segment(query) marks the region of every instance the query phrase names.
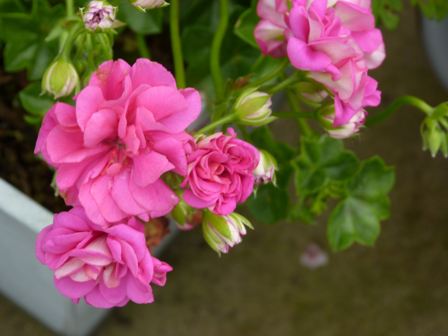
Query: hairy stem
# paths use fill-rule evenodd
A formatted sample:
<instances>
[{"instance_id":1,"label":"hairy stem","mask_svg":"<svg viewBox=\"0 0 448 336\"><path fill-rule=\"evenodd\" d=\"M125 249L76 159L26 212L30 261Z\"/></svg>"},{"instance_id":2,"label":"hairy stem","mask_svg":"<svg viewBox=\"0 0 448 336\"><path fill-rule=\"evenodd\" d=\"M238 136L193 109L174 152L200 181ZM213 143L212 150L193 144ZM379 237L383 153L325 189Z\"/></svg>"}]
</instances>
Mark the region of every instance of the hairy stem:
<instances>
[{"instance_id":1,"label":"hairy stem","mask_svg":"<svg viewBox=\"0 0 448 336\"><path fill-rule=\"evenodd\" d=\"M147 58L151 58L151 54L146 42L145 37L145 35L140 33L137 33L136 35L136 39L139 52L142 57Z\"/></svg>"},{"instance_id":2,"label":"hairy stem","mask_svg":"<svg viewBox=\"0 0 448 336\"><path fill-rule=\"evenodd\" d=\"M308 136L312 134L312 131L307 122L305 119L299 117L301 113L300 108L297 101L295 96L294 95L291 91L288 91L287 94L289 105L293 113L297 115L297 122L300 130L304 136Z\"/></svg>"},{"instance_id":3,"label":"hairy stem","mask_svg":"<svg viewBox=\"0 0 448 336\"><path fill-rule=\"evenodd\" d=\"M179 0L172 0L170 4L170 30L172 51L174 62L175 74L178 87L182 88L186 86L185 72L184 65L182 50L179 28Z\"/></svg>"},{"instance_id":4,"label":"hairy stem","mask_svg":"<svg viewBox=\"0 0 448 336\"><path fill-rule=\"evenodd\" d=\"M425 102L419 98L412 96L403 96L396 99L383 110L376 113L368 117L366 122L366 126L371 126L383 121L388 118L396 111L403 106L407 105L412 106L418 109L427 115L430 116L433 110L433 108Z\"/></svg>"},{"instance_id":5,"label":"hairy stem","mask_svg":"<svg viewBox=\"0 0 448 336\"><path fill-rule=\"evenodd\" d=\"M213 122L204 127L197 132L198 133L206 133L210 131L212 131L216 129L216 127L232 122L235 118L236 117L235 114L230 114L226 116Z\"/></svg>"},{"instance_id":6,"label":"hairy stem","mask_svg":"<svg viewBox=\"0 0 448 336\"><path fill-rule=\"evenodd\" d=\"M227 29L229 17L228 8L228 0L219 0L220 8L220 20L212 42L211 52L210 59L210 69L215 89L216 97L216 101L221 101L224 97L224 83L222 74L221 69L220 59L221 49L222 43Z\"/></svg>"},{"instance_id":7,"label":"hairy stem","mask_svg":"<svg viewBox=\"0 0 448 336\"><path fill-rule=\"evenodd\" d=\"M74 16L74 0L66 0L66 14L67 18L69 18Z\"/></svg>"}]
</instances>

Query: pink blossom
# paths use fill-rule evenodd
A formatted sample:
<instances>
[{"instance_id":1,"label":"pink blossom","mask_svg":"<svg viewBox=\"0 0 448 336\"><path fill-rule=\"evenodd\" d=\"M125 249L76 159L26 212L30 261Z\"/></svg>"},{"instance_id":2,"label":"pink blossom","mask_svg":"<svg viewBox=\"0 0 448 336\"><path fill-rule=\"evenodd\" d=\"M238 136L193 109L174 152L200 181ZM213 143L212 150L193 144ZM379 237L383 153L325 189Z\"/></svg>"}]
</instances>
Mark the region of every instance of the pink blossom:
<instances>
[{"instance_id":1,"label":"pink blossom","mask_svg":"<svg viewBox=\"0 0 448 336\"><path fill-rule=\"evenodd\" d=\"M57 289L65 296L71 299L76 303L82 298L90 305L100 308L107 308L126 305L130 300L136 303L150 303L154 301L151 284L162 286L166 283L166 273L172 270L171 266L151 256L146 246L145 237L142 231L142 224L133 219L126 223L122 223L106 228L102 228L92 223L86 216L82 208L74 208L68 212L63 212L55 215L53 224L47 227L38 234L36 245L36 253L40 262L50 268L54 273L54 279Z\"/></svg>"},{"instance_id":2,"label":"pink blossom","mask_svg":"<svg viewBox=\"0 0 448 336\"><path fill-rule=\"evenodd\" d=\"M381 92L377 90L378 82L368 75L367 72L356 63L349 61L344 64L340 69L341 77L337 80L333 80L331 75L323 73L312 73L311 77L323 84L333 92L335 97L335 109L334 126L342 126L348 122L361 110L368 106L378 106L381 100Z\"/></svg>"},{"instance_id":3,"label":"pink blossom","mask_svg":"<svg viewBox=\"0 0 448 336\"><path fill-rule=\"evenodd\" d=\"M341 21L333 8L327 8L327 0L314 0L309 4L304 0L295 0L288 19L288 24L291 34L288 40L287 50L288 56L293 66L301 70L330 73L336 78L340 77L338 66L339 63L349 59L362 57L362 53L356 46L351 38L350 30L342 25Z\"/></svg>"},{"instance_id":4,"label":"pink blossom","mask_svg":"<svg viewBox=\"0 0 448 336\"><path fill-rule=\"evenodd\" d=\"M361 0L339 0L332 6L325 0L294 0L288 19L288 27L290 31L287 48L288 56L294 66L300 70L324 72L332 74L336 79L340 76L339 67L348 60L357 62L362 60L364 69L375 68L381 64L385 56L384 46L381 31L375 28L375 20L371 10L369 1Z\"/></svg>"},{"instance_id":5,"label":"pink blossom","mask_svg":"<svg viewBox=\"0 0 448 336\"><path fill-rule=\"evenodd\" d=\"M35 153L41 153L43 157L56 171L56 185L69 205L81 204L90 220L103 226L123 220L130 216L136 216L146 221L151 218L163 216L170 212L178 200L176 196L160 178L165 172L174 172L183 176L187 173L187 161L184 146L191 138L184 130L200 115L201 101L199 93L193 89L177 89L173 76L160 64L144 59L139 59L132 67L122 60L104 62L92 77L88 85L77 95L75 107L64 103L56 103L47 114L43 122L36 145Z\"/></svg>"},{"instance_id":6,"label":"pink blossom","mask_svg":"<svg viewBox=\"0 0 448 336\"><path fill-rule=\"evenodd\" d=\"M254 171L258 164L259 160L259 151L247 142L237 139L236 134L233 129L228 129L228 135L220 133L201 139L197 142L196 147L188 156L188 173L183 185L186 189L184 196L186 203L195 208L208 208L215 213L221 215L227 215L234 211L238 203L242 203L249 197L253 190L254 182Z\"/></svg>"},{"instance_id":7,"label":"pink blossom","mask_svg":"<svg viewBox=\"0 0 448 336\"><path fill-rule=\"evenodd\" d=\"M257 25L254 32L255 38L263 53L275 57L282 57L286 56L286 41L287 27L285 19L285 15L288 10L287 0L259 0L257 7L257 13L261 20Z\"/></svg>"}]
</instances>

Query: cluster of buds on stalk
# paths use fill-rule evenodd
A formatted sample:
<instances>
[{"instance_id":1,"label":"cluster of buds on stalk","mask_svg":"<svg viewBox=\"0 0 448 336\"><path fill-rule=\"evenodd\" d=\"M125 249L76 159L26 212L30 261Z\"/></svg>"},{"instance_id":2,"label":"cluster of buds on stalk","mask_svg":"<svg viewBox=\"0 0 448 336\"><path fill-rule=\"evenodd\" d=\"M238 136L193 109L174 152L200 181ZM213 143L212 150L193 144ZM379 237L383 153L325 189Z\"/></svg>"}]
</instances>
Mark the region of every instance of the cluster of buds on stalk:
<instances>
[{"instance_id":1,"label":"cluster of buds on stalk","mask_svg":"<svg viewBox=\"0 0 448 336\"><path fill-rule=\"evenodd\" d=\"M169 5L169 3L163 0L131 0L132 4L132 5L141 10L145 10L159 8L164 7Z\"/></svg>"},{"instance_id":2,"label":"cluster of buds on stalk","mask_svg":"<svg viewBox=\"0 0 448 336\"><path fill-rule=\"evenodd\" d=\"M427 117L426 117L421 126L420 130L423 141L423 150L429 150L432 156L435 157L440 150L444 156L444 157L448 157L448 103L442 103L433 109L432 113Z\"/></svg>"},{"instance_id":3,"label":"cluster of buds on stalk","mask_svg":"<svg viewBox=\"0 0 448 336\"><path fill-rule=\"evenodd\" d=\"M241 94L241 95L237 100L235 104L235 112L237 119L240 124L250 126L257 127L265 125L271 122L277 118L272 116L271 104L272 106L271 96L267 93L258 91L255 89L251 89Z\"/></svg>"},{"instance_id":4,"label":"cluster of buds on stalk","mask_svg":"<svg viewBox=\"0 0 448 336\"><path fill-rule=\"evenodd\" d=\"M209 246L219 254L224 253L228 253L230 249L241 242L243 237L247 232L246 227L253 229L253 227L248 219L241 215L236 213L232 213L225 216L216 215L209 211L205 211L202 224L203 234L204 237Z\"/></svg>"},{"instance_id":5,"label":"cluster of buds on stalk","mask_svg":"<svg viewBox=\"0 0 448 336\"><path fill-rule=\"evenodd\" d=\"M79 84L79 77L77 72L75 68L72 63L68 61L63 58L59 58L54 61L46 70L43 76L42 83L42 91L54 96L55 99L66 96L70 95L73 91Z\"/></svg>"},{"instance_id":6,"label":"cluster of buds on stalk","mask_svg":"<svg viewBox=\"0 0 448 336\"><path fill-rule=\"evenodd\" d=\"M188 231L193 229L200 225L202 221L203 214L202 210L191 208L182 198L175 207L171 213L171 215L176 222L179 229L183 231Z\"/></svg>"},{"instance_id":7,"label":"cluster of buds on stalk","mask_svg":"<svg viewBox=\"0 0 448 336\"><path fill-rule=\"evenodd\" d=\"M117 27L120 23L116 19L116 7L113 6L106 1L90 1L86 9L81 9L81 12L84 24L86 28L92 31L99 29L111 29Z\"/></svg>"},{"instance_id":8,"label":"cluster of buds on stalk","mask_svg":"<svg viewBox=\"0 0 448 336\"><path fill-rule=\"evenodd\" d=\"M301 101L308 105L312 107L319 107L322 103L329 95L327 91L319 84L315 82L298 82L294 87L295 92L297 93Z\"/></svg>"}]
</instances>

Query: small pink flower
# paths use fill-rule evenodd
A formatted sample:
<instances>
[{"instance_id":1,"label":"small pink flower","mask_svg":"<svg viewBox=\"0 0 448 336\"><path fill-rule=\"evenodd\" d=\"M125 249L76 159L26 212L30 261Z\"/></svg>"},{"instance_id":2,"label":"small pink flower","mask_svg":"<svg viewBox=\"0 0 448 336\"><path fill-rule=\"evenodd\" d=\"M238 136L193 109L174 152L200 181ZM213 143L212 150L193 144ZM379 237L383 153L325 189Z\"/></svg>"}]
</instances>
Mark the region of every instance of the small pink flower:
<instances>
[{"instance_id":1,"label":"small pink flower","mask_svg":"<svg viewBox=\"0 0 448 336\"><path fill-rule=\"evenodd\" d=\"M63 103L56 103L46 115L42 125L36 145L35 153L42 153L43 158L56 169L56 183L59 190L69 205L79 204L84 208L89 219L98 224L105 226L132 216L136 216L145 221L168 214L176 204L178 200L174 192L170 190L160 177L167 172L174 172L185 177L187 170L187 160L184 146L192 138L184 131L199 115L201 108L200 94L194 89L177 89L173 76L160 64L144 59L139 59L132 67L122 60L104 62L92 77L89 84L76 96L76 107Z\"/></svg>"},{"instance_id":2,"label":"small pink flower","mask_svg":"<svg viewBox=\"0 0 448 336\"><path fill-rule=\"evenodd\" d=\"M255 38L263 53L275 57L282 57L286 56L286 40L287 26L285 20L285 15L288 10L287 0L259 0L257 7L257 13L261 20L257 25L254 32Z\"/></svg>"},{"instance_id":3,"label":"small pink flower","mask_svg":"<svg viewBox=\"0 0 448 336\"><path fill-rule=\"evenodd\" d=\"M221 215L227 215L234 211L238 203L242 203L249 197L253 190L255 177L254 176L254 171L258 164L259 160L259 151L247 142L237 139L236 134L233 129L228 129L228 136L220 133L199 140L194 149L188 156L188 174L182 185L186 188L184 195L185 202L195 208L208 208L215 213Z\"/></svg>"},{"instance_id":4,"label":"small pink flower","mask_svg":"<svg viewBox=\"0 0 448 336\"><path fill-rule=\"evenodd\" d=\"M107 308L126 305L130 300L136 303L150 303L154 301L151 284L162 286L166 283L166 273L172 270L171 266L151 256L146 245L142 224L131 218L128 223L122 223L106 228L102 228L89 221L82 208L75 208L67 212L63 212L55 215L53 224L47 227L38 234L36 245L36 253L40 262L50 268L54 273L54 279L57 289L65 296L71 299L76 303L82 298L90 305L100 308Z\"/></svg>"},{"instance_id":5,"label":"small pink flower","mask_svg":"<svg viewBox=\"0 0 448 336\"><path fill-rule=\"evenodd\" d=\"M324 266L328 263L328 258L327 253L323 250L322 250L320 246L314 243L312 243L308 245L303 253L300 257L300 261L302 265L310 269L315 269Z\"/></svg>"}]
</instances>

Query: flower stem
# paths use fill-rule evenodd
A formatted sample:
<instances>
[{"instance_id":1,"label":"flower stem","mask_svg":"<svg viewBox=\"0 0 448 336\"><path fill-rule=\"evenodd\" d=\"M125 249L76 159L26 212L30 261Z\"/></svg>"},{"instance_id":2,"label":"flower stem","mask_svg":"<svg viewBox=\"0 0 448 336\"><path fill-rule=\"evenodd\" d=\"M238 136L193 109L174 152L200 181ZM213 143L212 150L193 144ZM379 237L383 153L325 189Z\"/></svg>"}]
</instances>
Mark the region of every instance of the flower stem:
<instances>
[{"instance_id":1,"label":"flower stem","mask_svg":"<svg viewBox=\"0 0 448 336\"><path fill-rule=\"evenodd\" d=\"M224 95L224 83L221 70L220 60L221 48L224 37L227 29L229 17L228 8L228 0L219 0L220 8L220 20L215 34L212 43L210 59L210 69L215 89L216 96L216 100L219 101L223 99Z\"/></svg>"},{"instance_id":2,"label":"flower stem","mask_svg":"<svg viewBox=\"0 0 448 336\"><path fill-rule=\"evenodd\" d=\"M176 79L178 87L183 88L186 86L185 73L181 42L179 28L179 0L172 0L170 4L170 28L171 42L174 64Z\"/></svg>"},{"instance_id":3,"label":"flower stem","mask_svg":"<svg viewBox=\"0 0 448 336\"><path fill-rule=\"evenodd\" d=\"M151 58L151 54L146 42L145 37L145 35L140 33L137 33L136 35L136 39L139 52L142 57L147 58Z\"/></svg>"},{"instance_id":4,"label":"flower stem","mask_svg":"<svg viewBox=\"0 0 448 336\"><path fill-rule=\"evenodd\" d=\"M299 117L300 113L301 115L300 109L295 96L294 95L291 91L288 91L287 94L289 105L293 112L297 117L297 122L300 130L303 134L304 136L308 136L312 134L312 131L307 122L305 119Z\"/></svg>"},{"instance_id":5,"label":"flower stem","mask_svg":"<svg viewBox=\"0 0 448 336\"><path fill-rule=\"evenodd\" d=\"M204 127L197 132L198 133L206 133L215 129L215 128L224 124L232 122L234 119L235 121L236 115L234 114L230 114L226 116L213 122Z\"/></svg>"},{"instance_id":6,"label":"flower stem","mask_svg":"<svg viewBox=\"0 0 448 336\"><path fill-rule=\"evenodd\" d=\"M74 0L66 0L66 14L67 18L69 18L74 16Z\"/></svg>"},{"instance_id":7,"label":"flower stem","mask_svg":"<svg viewBox=\"0 0 448 336\"><path fill-rule=\"evenodd\" d=\"M285 69L288 64L286 60L282 62L271 71L269 72L264 76L258 79L251 83L250 82L250 86L257 87L258 87L268 82L282 74L284 69Z\"/></svg>"},{"instance_id":8,"label":"flower stem","mask_svg":"<svg viewBox=\"0 0 448 336\"><path fill-rule=\"evenodd\" d=\"M372 115L372 116L368 117L366 122L366 126L371 126L383 121L388 118L396 111L403 106L408 105L412 106L418 109L424 113L429 116L432 114L433 108L425 102L419 98L412 96L403 96L396 99L383 110Z\"/></svg>"},{"instance_id":9,"label":"flower stem","mask_svg":"<svg viewBox=\"0 0 448 336\"><path fill-rule=\"evenodd\" d=\"M300 80L300 76L297 75L297 73L294 73L294 74L277 84L271 88L267 90L268 93L273 94L283 90L289 87L290 85L295 83Z\"/></svg>"}]
</instances>

